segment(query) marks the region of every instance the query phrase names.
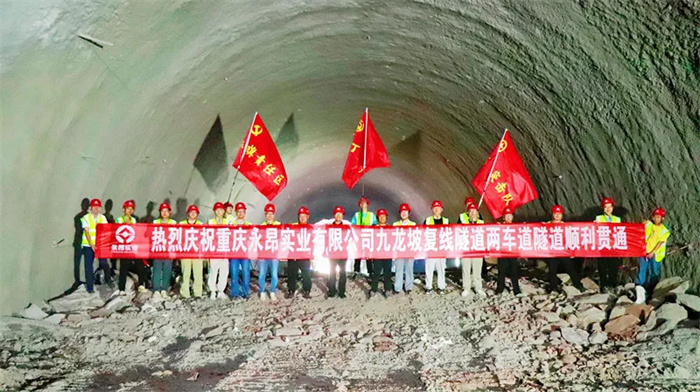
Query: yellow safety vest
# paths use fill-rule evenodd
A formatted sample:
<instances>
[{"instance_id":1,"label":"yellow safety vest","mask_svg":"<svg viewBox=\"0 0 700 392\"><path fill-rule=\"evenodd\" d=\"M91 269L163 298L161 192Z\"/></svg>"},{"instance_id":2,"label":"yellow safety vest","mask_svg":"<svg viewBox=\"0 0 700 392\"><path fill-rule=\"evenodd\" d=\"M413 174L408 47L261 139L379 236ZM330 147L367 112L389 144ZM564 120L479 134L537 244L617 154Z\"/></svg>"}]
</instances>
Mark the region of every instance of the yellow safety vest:
<instances>
[{"instance_id":1,"label":"yellow safety vest","mask_svg":"<svg viewBox=\"0 0 700 392\"><path fill-rule=\"evenodd\" d=\"M229 224L234 225L240 225L237 222L236 218L232 218L234 219L229 219ZM241 224L244 225L252 225L252 223L246 220Z\"/></svg>"},{"instance_id":2,"label":"yellow safety vest","mask_svg":"<svg viewBox=\"0 0 700 392\"><path fill-rule=\"evenodd\" d=\"M431 216L426 219L426 224L430 225L434 225L435 223L434 217L432 216ZM444 224L449 224L449 219L445 217L442 217L443 223Z\"/></svg>"},{"instance_id":3,"label":"yellow safety vest","mask_svg":"<svg viewBox=\"0 0 700 392\"><path fill-rule=\"evenodd\" d=\"M460 223L464 224L468 224L469 222L469 218L467 213L464 213L460 214ZM484 222L483 220L479 219L477 219L476 224L483 224Z\"/></svg>"},{"instance_id":4,"label":"yellow safety vest","mask_svg":"<svg viewBox=\"0 0 700 392\"><path fill-rule=\"evenodd\" d=\"M416 224L415 222L408 220L408 222L407 224L403 224L402 221L397 221L392 225L395 226L415 226Z\"/></svg>"},{"instance_id":5,"label":"yellow safety vest","mask_svg":"<svg viewBox=\"0 0 700 392\"><path fill-rule=\"evenodd\" d=\"M655 262L661 262L665 258L667 246L667 241L670 235L670 232L665 225L661 224L661 230L658 235L654 243L649 243L649 241L653 235L655 226L652 222L648 221L645 224L645 230L647 245L647 252L650 252L655 247L657 243L663 241L663 243L655 253Z\"/></svg>"},{"instance_id":6,"label":"yellow safety vest","mask_svg":"<svg viewBox=\"0 0 700 392\"><path fill-rule=\"evenodd\" d=\"M217 223L216 218L211 218L208 222L208 224L213 225L228 225L231 223L225 218L226 217L222 218L222 223Z\"/></svg>"},{"instance_id":7,"label":"yellow safety vest","mask_svg":"<svg viewBox=\"0 0 700 392\"><path fill-rule=\"evenodd\" d=\"M126 222L126 216L122 216L117 218L115 223L124 224L136 224L137 222L137 220L132 216L130 217L131 221L132 222Z\"/></svg>"},{"instance_id":8,"label":"yellow safety vest","mask_svg":"<svg viewBox=\"0 0 700 392\"><path fill-rule=\"evenodd\" d=\"M176 221L172 219L168 219L167 221L164 221L160 218L153 221L154 224L177 224L177 221Z\"/></svg>"},{"instance_id":9,"label":"yellow safety vest","mask_svg":"<svg viewBox=\"0 0 700 392\"><path fill-rule=\"evenodd\" d=\"M266 221L261 224L261 225L280 225L281 223L277 221L274 221L270 224L268 224Z\"/></svg>"},{"instance_id":10,"label":"yellow safety vest","mask_svg":"<svg viewBox=\"0 0 700 392\"><path fill-rule=\"evenodd\" d=\"M186 218L185 220L181 221L180 224L190 224ZM195 220L194 225L198 225L202 224L199 220Z\"/></svg>"},{"instance_id":11,"label":"yellow safety vest","mask_svg":"<svg viewBox=\"0 0 700 392\"><path fill-rule=\"evenodd\" d=\"M356 212L354 216L355 219L354 219L357 224L358 225L367 226L371 226L375 219L374 213L370 211L369 211L364 214L364 217L360 216L363 214L360 212Z\"/></svg>"},{"instance_id":12,"label":"yellow safety vest","mask_svg":"<svg viewBox=\"0 0 700 392\"><path fill-rule=\"evenodd\" d=\"M90 212L80 219L88 225L91 242L89 242L85 233L84 228L82 235L82 247L90 247L91 245L95 245L96 235L96 225L99 223L108 223L108 222L105 216L99 213L96 221Z\"/></svg>"},{"instance_id":13,"label":"yellow safety vest","mask_svg":"<svg viewBox=\"0 0 700 392\"><path fill-rule=\"evenodd\" d=\"M611 216L611 222L608 222L607 220L607 216L605 215L598 215L597 217L596 215L595 222L598 223L621 223L621 218L617 216Z\"/></svg>"}]
</instances>

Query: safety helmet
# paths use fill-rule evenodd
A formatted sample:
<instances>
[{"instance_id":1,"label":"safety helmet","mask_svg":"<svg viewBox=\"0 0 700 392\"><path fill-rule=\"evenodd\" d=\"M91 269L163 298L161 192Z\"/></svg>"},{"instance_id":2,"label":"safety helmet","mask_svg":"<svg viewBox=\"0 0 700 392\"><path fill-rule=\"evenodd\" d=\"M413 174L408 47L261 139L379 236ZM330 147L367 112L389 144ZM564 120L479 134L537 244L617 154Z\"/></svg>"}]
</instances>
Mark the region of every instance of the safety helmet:
<instances>
[{"instance_id":1,"label":"safety helmet","mask_svg":"<svg viewBox=\"0 0 700 392\"><path fill-rule=\"evenodd\" d=\"M601 207L603 207L604 208L606 204L610 204L614 207L615 205L613 199L608 197L606 197L601 200Z\"/></svg>"},{"instance_id":2,"label":"safety helmet","mask_svg":"<svg viewBox=\"0 0 700 392\"><path fill-rule=\"evenodd\" d=\"M509 207L505 207L503 211L503 215L510 214L514 214L514 213L513 209Z\"/></svg>"},{"instance_id":3,"label":"safety helmet","mask_svg":"<svg viewBox=\"0 0 700 392\"><path fill-rule=\"evenodd\" d=\"M227 202L224 203L224 208L227 209L230 207L233 207L233 204L227 201Z\"/></svg>"},{"instance_id":4,"label":"safety helmet","mask_svg":"<svg viewBox=\"0 0 700 392\"><path fill-rule=\"evenodd\" d=\"M434 200L432 203L431 208L433 208L438 207L443 208L443 203L439 200Z\"/></svg>"},{"instance_id":5,"label":"safety helmet","mask_svg":"<svg viewBox=\"0 0 700 392\"><path fill-rule=\"evenodd\" d=\"M306 215L310 215L310 212L308 208L304 206L301 206L298 211L298 215L304 214Z\"/></svg>"},{"instance_id":6,"label":"safety helmet","mask_svg":"<svg viewBox=\"0 0 700 392\"><path fill-rule=\"evenodd\" d=\"M264 211L265 213L272 212L270 213L275 213L275 208L274 204L269 203L264 207Z\"/></svg>"},{"instance_id":7,"label":"safety helmet","mask_svg":"<svg viewBox=\"0 0 700 392\"><path fill-rule=\"evenodd\" d=\"M556 213L560 213L564 214L564 210L562 206L560 205L554 205L551 210L552 214Z\"/></svg>"},{"instance_id":8,"label":"safety helmet","mask_svg":"<svg viewBox=\"0 0 700 392\"><path fill-rule=\"evenodd\" d=\"M100 200L98 199L92 199L90 202L90 207L102 207L102 204Z\"/></svg>"},{"instance_id":9,"label":"safety helmet","mask_svg":"<svg viewBox=\"0 0 700 392\"><path fill-rule=\"evenodd\" d=\"M241 202L237 202L235 206L235 211L241 210L247 210L247 208L245 204Z\"/></svg>"},{"instance_id":10,"label":"safety helmet","mask_svg":"<svg viewBox=\"0 0 700 392\"><path fill-rule=\"evenodd\" d=\"M410 212L411 210L409 204L405 203L402 203L399 207L399 213L403 212L404 211Z\"/></svg>"},{"instance_id":11,"label":"safety helmet","mask_svg":"<svg viewBox=\"0 0 700 392\"><path fill-rule=\"evenodd\" d=\"M333 213L334 215L338 213L345 214L345 209L341 206L336 206L333 211Z\"/></svg>"},{"instance_id":12,"label":"safety helmet","mask_svg":"<svg viewBox=\"0 0 700 392\"><path fill-rule=\"evenodd\" d=\"M660 217L665 217L666 213L664 209L660 207L658 207L652 211L652 216L657 215L662 216Z\"/></svg>"},{"instance_id":13,"label":"safety helmet","mask_svg":"<svg viewBox=\"0 0 700 392\"><path fill-rule=\"evenodd\" d=\"M195 205L189 205L187 209L187 214L188 214L193 211L197 213L198 214L200 213L198 207Z\"/></svg>"},{"instance_id":14,"label":"safety helmet","mask_svg":"<svg viewBox=\"0 0 700 392\"><path fill-rule=\"evenodd\" d=\"M225 211L225 204L221 202L216 202L215 204L214 202L213 210L216 211L218 209L224 209Z\"/></svg>"},{"instance_id":15,"label":"safety helmet","mask_svg":"<svg viewBox=\"0 0 700 392\"><path fill-rule=\"evenodd\" d=\"M376 214L378 216L382 216L380 215L387 216L388 216L388 214L386 210L387 209L379 209Z\"/></svg>"},{"instance_id":16,"label":"safety helmet","mask_svg":"<svg viewBox=\"0 0 700 392\"><path fill-rule=\"evenodd\" d=\"M474 203L474 198L472 197L466 197L464 204L467 205L472 204L470 203Z\"/></svg>"},{"instance_id":17,"label":"safety helmet","mask_svg":"<svg viewBox=\"0 0 700 392\"><path fill-rule=\"evenodd\" d=\"M473 203L468 204L467 206L467 210L471 210L473 209L478 210L478 208L476 204L472 202Z\"/></svg>"},{"instance_id":18,"label":"safety helmet","mask_svg":"<svg viewBox=\"0 0 700 392\"><path fill-rule=\"evenodd\" d=\"M123 209L125 209L129 207L134 208L135 208L135 204L133 200L126 200L123 204Z\"/></svg>"},{"instance_id":19,"label":"safety helmet","mask_svg":"<svg viewBox=\"0 0 700 392\"><path fill-rule=\"evenodd\" d=\"M361 206L362 203L365 202L369 208L370 202L367 198L363 196L363 197L360 198L358 202L358 206Z\"/></svg>"},{"instance_id":20,"label":"safety helmet","mask_svg":"<svg viewBox=\"0 0 700 392\"><path fill-rule=\"evenodd\" d=\"M166 209L170 211L171 211L171 207L170 207L169 203L165 202L159 205L159 211Z\"/></svg>"}]
</instances>

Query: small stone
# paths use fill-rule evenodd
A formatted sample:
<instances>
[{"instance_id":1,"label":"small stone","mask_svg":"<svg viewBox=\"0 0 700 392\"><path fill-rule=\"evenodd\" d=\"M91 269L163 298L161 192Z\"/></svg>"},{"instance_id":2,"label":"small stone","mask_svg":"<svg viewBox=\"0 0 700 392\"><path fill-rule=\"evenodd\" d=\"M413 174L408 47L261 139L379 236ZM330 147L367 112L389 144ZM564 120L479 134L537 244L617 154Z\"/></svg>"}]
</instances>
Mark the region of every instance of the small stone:
<instances>
[{"instance_id":1,"label":"small stone","mask_svg":"<svg viewBox=\"0 0 700 392\"><path fill-rule=\"evenodd\" d=\"M671 321L677 323L684 320L688 317L688 313L686 309L682 306L678 304L674 303L666 303L657 310L656 314L658 319Z\"/></svg>"},{"instance_id":2,"label":"small stone","mask_svg":"<svg viewBox=\"0 0 700 392\"><path fill-rule=\"evenodd\" d=\"M568 274L564 273L559 273L558 275L557 273L557 278L560 280L562 285L566 285L566 284L571 282L570 276Z\"/></svg>"},{"instance_id":3,"label":"small stone","mask_svg":"<svg viewBox=\"0 0 700 392\"><path fill-rule=\"evenodd\" d=\"M609 302L610 298L610 294L601 293L599 294L595 294L587 296L583 296L576 298L576 302L583 304L591 304L598 305L600 304L605 305Z\"/></svg>"},{"instance_id":4,"label":"small stone","mask_svg":"<svg viewBox=\"0 0 700 392\"><path fill-rule=\"evenodd\" d=\"M57 313L47 317L43 319L45 321L52 324L57 325L67 316L64 314Z\"/></svg>"},{"instance_id":5,"label":"small stone","mask_svg":"<svg viewBox=\"0 0 700 392\"><path fill-rule=\"evenodd\" d=\"M165 301L164 304L164 308L167 310L171 310L176 309L177 305L174 302L170 301Z\"/></svg>"},{"instance_id":6,"label":"small stone","mask_svg":"<svg viewBox=\"0 0 700 392\"><path fill-rule=\"evenodd\" d=\"M608 338L606 333L602 332L593 332L590 336L588 341L592 344L602 344L606 342Z\"/></svg>"},{"instance_id":7,"label":"small stone","mask_svg":"<svg viewBox=\"0 0 700 392\"><path fill-rule=\"evenodd\" d=\"M25 309L22 310L17 314L21 317L28 319L36 320L40 320L45 318L49 315L43 311L39 306L33 304L29 304Z\"/></svg>"},{"instance_id":8,"label":"small stone","mask_svg":"<svg viewBox=\"0 0 700 392\"><path fill-rule=\"evenodd\" d=\"M300 329L296 327L285 327L278 329L275 331L275 335L278 336L299 336L303 335L304 332Z\"/></svg>"},{"instance_id":9,"label":"small stone","mask_svg":"<svg viewBox=\"0 0 700 392\"><path fill-rule=\"evenodd\" d=\"M652 298L657 299L663 299L668 296L672 294L680 294L685 292L689 286L689 282L686 281L679 277L671 277L662 280L657 284L652 294Z\"/></svg>"},{"instance_id":10,"label":"small stone","mask_svg":"<svg viewBox=\"0 0 700 392\"><path fill-rule=\"evenodd\" d=\"M205 340L206 339L218 336L223 334L225 331L223 326L218 326L220 327L217 327L208 331L204 336Z\"/></svg>"},{"instance_id":11,"label":"small stone","mask_svg":"<svg viewBox=\"0 0 700 392\"><path fill-rule=\"evenodd\" d=\"M68 314L65 319L69 322L73 323L77 323L91 319L89 315L85 313L76 313L74 314Z\"/></svg>"},{"instance_id":12,"label":"small stone","mask_svg":"<svg viewBox=\"0 0 700 392\"><path fill-rule=\"evenodd\" d=\"M586 278L581 279L581 283L586 290L589 290L597 292L599 291L599 285L590 278L586 277Z\"/></svg>"},{"instance_id":13,"label":"small stone","mask_svg":"<svg viewBox=\"0 0 700 392\"><path fill-rule=\"evenodd\" d=\"M561 359L561 361L565 364L571 364L575 363L577 359L575 355L571 354L565 354Z\"/></svg>"},{"instance_id":14,"label":"small stone","mask_svg":"<svg viewBox=\"0 0 700 392\"><path fill-rule=\"evenodd\" d=\"M681 293L676 295L676 302L687 307L688 308L696 312L700 312L700 297L693 295Z\"/></svg>"},{"instance_id":15,"label":"small stone","mask_svg":"<svg viewBox=\"0 0 700 392\"><path fill-rule=\"evenodd\" d=\"M595 307L591 307L582 311L581 311L576 314L577 318L577 326L580 328L587 329L591 324L595 323L599 323L605 321L606 315L604 311Z\"/></svg>"},{"instance_id":16,"label":"small stone","mask_svg":"<svg viewBox=\"0 0 700 392\"><path fill-rule=\"evenodd\" d=\"M633 302L630 298L625 295L622 296L618 298L616 303L617 305L628 304L633 304Z\"/></svg>"},{"instance_id":17,"label":"small stone","mask_svg":"<svg viewBox=\"0 0 700 392\"><path fill-rule=\"evenodd\" d=\"M638 325L640 320L636 317L632 315L624 315L608 322L605 326L605 332L612 335L621 335L625 333L630 331Z\"/></svg>"},{"instance_id":18,"label":"small stone","mask_svg":"<svg viewBox=\"0 0 700 392\"><path fill-rule=\"evenodd\" d=\"M553 312L552 312L541 311L536 314L539 318L541 318L545 320L549 323L555 323L561 321L559 315Z\"/></svg>"},{"instance_id":19,"label":"small stone","mask_svg":"<svg viewBox=\"0 0 700 392\"><path fill-rule=\"evenodd\" d=\"M625 311L626 314L632 315L638 318L644 322L648 319L653 310L652 306L648 305L640 304L634 304L627 307Z\"/></svg>"},{"instance_id":20,"label":"small stone","mask_svg":"<svg viewBox=\"0 0 700 392\"><path fill-rule=\"evenodd\" d=\"M685 368L680 366L676 366L673 373L674 378L681 379L691 379L692 375L690 371L689 370Z\"/></svg>"},{"instance_id":21,"label":"small stone","mask_svg":"<svg viewBox=\"0 0 700 392\"><path fill-rule=\"evenodd\" d=\"M567 328L562 328L561 332L563 339L572 344L587 345L588 343L589 334L585 330L573 328Z\"/></svg>"},{"instance_id":22,"label":"small stone","mask_svg":"<svg viewBox=\"0 0 700 392\"><path fill-rule=\"evenodd\" d=\"M572 286L563 286L562 289L565 293L567 298L572 298L581 295L581 291L580 291L576 288Z\"/></svg>"},{"instance_id":23,"label":"small stone","mask_svg":"<svg viewBox=\"0 0 700 392\"><path fill-rule=\"evenodd\" d=\"M626 306L622 305L616 305L611 311L609 317L610 320L612 320L625 314L626 314Z\"/></svg>"}]
</instances>

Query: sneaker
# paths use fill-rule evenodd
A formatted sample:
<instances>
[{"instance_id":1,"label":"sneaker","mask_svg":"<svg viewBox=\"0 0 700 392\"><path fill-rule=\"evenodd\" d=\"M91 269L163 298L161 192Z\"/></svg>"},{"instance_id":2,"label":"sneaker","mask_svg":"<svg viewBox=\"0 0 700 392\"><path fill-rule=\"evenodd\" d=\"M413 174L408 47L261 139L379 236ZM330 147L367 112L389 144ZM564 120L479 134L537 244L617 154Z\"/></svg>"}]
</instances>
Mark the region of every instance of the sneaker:
<instances>
[{"instance_id":1,"label":"sneaker","mask_svg":"<svg viewBox=\"0 0 700 392\"><path fill-rule=\"evenodd\" d=\"M644 288L644 287L637 285L635 288L636 294L636 298L637 296L635 303L638 304L644 304L646 301L646 292Z\"/></svg>"},{"instance_id":2,"label":"sneaker","mask_svg":"<svg viewBox=\"0 0 700 392\"><path fill-rule=\"evenodd\" d=\"M443 289L439 289L439 287L436 292L438 292L436 293L440 295L444 294L444 290Z\"/></svg>"},{"instance_id":3,"label":"sneaker","mask_svg":"<svg viewBox=\"0 0 700 392\"><path fill-rule=\"evenodd\" d=\"M427 290L426 289L425 294L430 295L432 295L433 291L431 290Z\"/></svg>"},{"instance_id":4,"label":"sneaker","mask_svg":"<svg viewBox=\"0 0 700 392\"><path fill-rule=\"evenodd\" d=\"M210 299L216 299L216 292L210 292Z\"/></svg>"},{"instance_id":5,"label":"sneaker","mask_svg":"<svg viewBox=\"0 0 700 392\"><path fill-rule=\"evenodd\" d=\"M217 298L220 299L226 299L227 297L225 293L223 292L218 292L217 294Z\"/></svg>"},{"instance_id":6,"label":"sneaker","mask_svg":"<svg viewBox=\"0 0 700 392\"><path fill-rule=\"evenodd\" d=\"M518 292L517 294L514 295L518 298L521 298L526 297L526 294L522 292Z\"/></svg>"},{"instance_id":7,"label":"sneaker","mask_svg":"<svg viewBox=\"0 0 700 392\"><path fill-rule=\"evenodd\" d=\"M461 296L467 298L465 297L469 297L471 294L472 293L468 290L464 290L461 292Z\"/></svg>"},{"instance_id":8,"label":"sneaker","mask_svg":"<svg viewBox=\"0 0 700 392\"><path fill-rule=\"evenodd\" d=\"M156 290L153 294L152 298L155 299L162 299L161 293L157 291Z\"/></svg>"},{"instance_id":9,"label":"sneaker","mask_svg":"<svg viewBox=\"0 0 700 392\"><path fill-rule=\"evenodd\" d=\"M482 290L480 289L476 291L477 295L482 296L480 297L485 297L488 295Z\"/></svg>"},{"instance_id":10,"label":"sneaker","mask_svg":"<svg viewBox=\"0 0 700 392\"><path fill-rule=\"evenodd\" d=\"M306 291L304 291L303 294L303 298L308 299L312 298L311 297L310 292Z\"/></svg>"},{"instance_id":11,"label":"sneaker","mask_svg":"<svg viewBox=\"0 0 700 392\"><path fill-rule=\"evenodd\" d=\"M407 296L410 296L412 292L412 290L406 290L405 293Z\"/></svg>"},{"instance_id":12,"label":"sneaker","mask_svg":"<svg viewBox=\"0 0 700 392\"><path fill-rule=\"evenodd\" d=\"M160 292L162 297L165 299L170 299L170 297L167 291L165 290L163 290Z\"/></svg>"},{"instance_id":13,"label":"sneaker","mask_svg":"<svg viewBox=\"0 0 700 392\"><path fill-rule=\"evenodd\" d=\"M119 292L119 296L127 296L127 295L126 291L120 290Z\"/></svg>"},{"instance_id":14,"label":"sneaker","mask_svg":"<svg viewBox=\"0 0 700 392\"><path fill-rule=\"evenodd\" d=\"M260 300L262 301L266 301L267 299L267 298L264 292L262 293L260 293Z\"/></svg>"},{"instance_id":15,"label":"sneaker","mask_svg":"<svg viewBox=\"0 0 700 392\"><path fill-rule=\"evenodd\" d=\"M147 291L146 287L142 285L141 284L138 288L138 292L140 293L145 292Z\"/></svg>"},{"instance_id":16,"label":"sneaker","mask_svg":"<svg viewBox=\"0 0 700 392\"><path fill-rule=\"evenodd\" d=\"M274 292L270 292L270 297L271 301L277 301L277 298L275 293Z\"/></svg>"}]
</instances>

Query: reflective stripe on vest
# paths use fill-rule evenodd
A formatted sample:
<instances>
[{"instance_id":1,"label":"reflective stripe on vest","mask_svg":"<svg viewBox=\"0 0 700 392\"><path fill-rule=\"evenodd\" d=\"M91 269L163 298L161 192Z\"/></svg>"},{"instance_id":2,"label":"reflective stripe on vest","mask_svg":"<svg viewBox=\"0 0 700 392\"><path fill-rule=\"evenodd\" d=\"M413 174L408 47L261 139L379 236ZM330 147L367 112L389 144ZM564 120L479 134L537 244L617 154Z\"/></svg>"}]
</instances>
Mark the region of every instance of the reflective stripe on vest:
<instances>
[{"instance_id":1,"label":"reflective stripe on vest","mask_svg":"<svg viewBox=\"0 0 700 392\"><path fill-rule=\"evenodd\" d=\"M598 215L597 217L596 215L595 222L598 223L621 223L621 218L613 215L612 217L611 215L611 222L608 222L607 220L607 216L605 215Z\"/></svg>"},{"instance_id":2,"label":"reflective stripe on vest","mask_svg":"<svg viewBox=\"0 0 700 392\"><path fill-rule=\"evenodd\" d=\"M416 224L415 222L408 220L408 223L404 224L403 225L402 221L397 221L392 225L395 226L415 226Z\"/></svg>"},{"instance_id":3,"label":"reflective stripe on vest","mask_svg":"<svg viewBox=\"0 0 700 392\"><path fill-rule=\"evenodd\" d=\"M434 225L435 223L434 217L432 216L431 216L427 218L426 221L428 225ZM449 219L445 217L442 217L443 223L444 224L449 224Z\"/></svg>"},{"instance_id":4,"label":"reflective stripe on vest","mask_svg":"<svg viewBox=\"0 0 700 392\"><path fill-rule=\"evenodd\" d=\"M666 242L665 240L657 250L655 254L655 262L661 262L665 258L666 252ZM645 230L646 240L648 241L653 233L653 229L654 225L652 222L648 221L645 225ZM662 229L659 235L659 239L663 238L665 234L669 232L665 225L662 224Z\"/></svg>"},{"instance_id":5,"label":"reflective stripe on vest","mask_svg":"<svg viewBox=\"0 0 700 392\"><path fill-rule=\"evenodd\" d=\"M356 212L355 215L355 220L357 223L357 225L368 226L372 225L372 222L375 220L373 212L368 211L368 212L364 214L364 219L361 219L361 212Z\"/></svg>"},{"instance_id":6,"label":"reflective stripe on vest","mask_svg":"<svg viewBox=\"0 0 700 392\"><path fill-rule=\"evenodd\" d=\"M82 246L87 247L95 244L96 236L96 223L108 223L105 216L101 214L98 214L98 218L96 222L91 214L89 213L84 216L81 220L88 224L90 237L92 245L88 240L83 227L82 240Z\"/></svg>"}]
</instances>

